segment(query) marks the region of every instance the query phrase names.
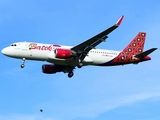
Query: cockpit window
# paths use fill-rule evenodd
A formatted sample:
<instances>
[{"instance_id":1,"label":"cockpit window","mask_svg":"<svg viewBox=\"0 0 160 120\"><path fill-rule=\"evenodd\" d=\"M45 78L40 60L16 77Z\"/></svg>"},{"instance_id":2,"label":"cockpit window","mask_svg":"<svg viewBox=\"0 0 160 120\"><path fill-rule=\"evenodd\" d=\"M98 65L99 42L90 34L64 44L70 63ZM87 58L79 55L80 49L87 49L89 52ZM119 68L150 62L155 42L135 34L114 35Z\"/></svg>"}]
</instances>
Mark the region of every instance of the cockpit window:
<instances>
[{"instance_id":1,"label":"cockpit window","mask_svg":"<svg viewBox=\"0 0 160 120\"><path fill-rule=\"evenodd\" d=\"M16 44L12 44L9 46L18 46Z\"/></svg>"}]
</instances>

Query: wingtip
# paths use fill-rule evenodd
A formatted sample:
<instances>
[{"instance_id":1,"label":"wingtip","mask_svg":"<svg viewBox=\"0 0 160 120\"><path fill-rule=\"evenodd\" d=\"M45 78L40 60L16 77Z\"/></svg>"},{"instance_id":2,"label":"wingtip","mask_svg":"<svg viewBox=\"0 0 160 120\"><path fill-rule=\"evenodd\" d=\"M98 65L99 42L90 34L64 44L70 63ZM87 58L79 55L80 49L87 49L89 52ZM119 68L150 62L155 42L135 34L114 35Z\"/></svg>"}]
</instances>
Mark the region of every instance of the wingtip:
<instances>
[{"instance_id":1,"label":"wingtip","mask_svg":"<svg viewBox=\"0 0 160 120\"><path fill-rule=\"evenodd\" d=\"M153 48L153 50L157 50L159 48Z\"/></svg>"},{"instance_id":2,"label":"wingtip","mask_svg":"<svg viewBox=\"0 0 160 120\"><path fill-rule=\"evenodd\" d=\"M124 15L122 15L118 21L117 20L116 24L118 27L121 23L124 17Z\"/></svg>"}]
</instances>

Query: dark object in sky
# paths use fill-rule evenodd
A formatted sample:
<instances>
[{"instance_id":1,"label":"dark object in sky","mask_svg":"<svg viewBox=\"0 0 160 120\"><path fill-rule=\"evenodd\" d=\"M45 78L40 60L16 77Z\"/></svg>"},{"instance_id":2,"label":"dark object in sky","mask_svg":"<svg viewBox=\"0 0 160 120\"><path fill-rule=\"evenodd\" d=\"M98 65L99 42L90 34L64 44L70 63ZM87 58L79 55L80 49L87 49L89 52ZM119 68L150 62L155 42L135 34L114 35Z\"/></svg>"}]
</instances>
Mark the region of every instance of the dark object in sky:
<instances>
[{"instance_id":1,"label":"dark object in sky","mask_svg":"<svg viewBox=\"0 0 160 120\"><path fill-rule=\"evenodd\" d=\"M40 112L43 112L42 108L41 110L40 108Z\"/></svg>"}]
</instances>

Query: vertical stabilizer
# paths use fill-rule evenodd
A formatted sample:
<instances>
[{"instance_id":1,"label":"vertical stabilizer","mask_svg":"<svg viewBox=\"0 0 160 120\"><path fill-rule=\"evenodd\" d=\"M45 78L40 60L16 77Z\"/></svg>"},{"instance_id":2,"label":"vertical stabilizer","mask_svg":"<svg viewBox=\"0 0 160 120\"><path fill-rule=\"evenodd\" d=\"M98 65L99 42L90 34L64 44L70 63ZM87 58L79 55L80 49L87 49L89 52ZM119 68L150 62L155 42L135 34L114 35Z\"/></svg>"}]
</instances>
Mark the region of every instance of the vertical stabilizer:
<instances>
[{"instance_id":1,"label":"vertical stabilizer","mask_svg":"<svg viewBox=\"0 0 160 120\"><path fill-rule=\"evenodd\" d=\"M131 63L137 63L140 61L134 57L136 55L142 53L144 49L144 45L146 37L146 33L144 32L139 32L136 36L128 45L124 50L122 50L118 56L109 63L109 65L121 65Z\"/></svg>"},{"instance_id":2,"label":"vertical stabilizer","mask_svg":"<svg viewBox=\"0 0 160 120\"><path fill-rule=\"evenodd\" d=\"M124 55L124 53L129 57L133 55L139 54L143 52L144 48L144 45L146 37L146 33L142 32L139 32L138 34L129 44L122 52Z\"/></svg>"}]
</instances>

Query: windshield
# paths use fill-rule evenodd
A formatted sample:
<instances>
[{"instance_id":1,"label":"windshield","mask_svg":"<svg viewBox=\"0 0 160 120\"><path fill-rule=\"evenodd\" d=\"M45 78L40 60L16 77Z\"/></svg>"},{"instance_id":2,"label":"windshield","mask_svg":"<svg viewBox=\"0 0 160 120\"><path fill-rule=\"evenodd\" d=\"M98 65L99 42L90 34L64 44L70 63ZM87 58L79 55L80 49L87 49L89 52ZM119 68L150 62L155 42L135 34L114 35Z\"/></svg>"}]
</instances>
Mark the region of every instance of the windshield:
<instances>
[{"instance_id":1,"label":"windshield","mask_svg":"<svg viewBox=\"0 0 160 120\"><path fill-rule=\"evenodd\" d=\"M18 46L16 44L12 44L9 46Z\"/></svg>"}]
</instances>

